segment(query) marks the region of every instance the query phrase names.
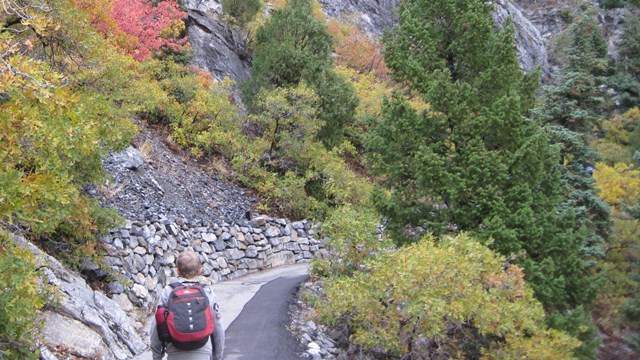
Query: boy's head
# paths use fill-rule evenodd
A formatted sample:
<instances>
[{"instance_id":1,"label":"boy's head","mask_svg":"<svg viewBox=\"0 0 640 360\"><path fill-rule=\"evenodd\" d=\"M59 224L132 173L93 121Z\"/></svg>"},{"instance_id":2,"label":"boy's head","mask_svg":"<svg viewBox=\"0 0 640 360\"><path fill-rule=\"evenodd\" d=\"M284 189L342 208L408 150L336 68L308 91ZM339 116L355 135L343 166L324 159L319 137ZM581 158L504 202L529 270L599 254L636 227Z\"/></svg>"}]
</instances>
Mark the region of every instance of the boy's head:
<instances>
[{"instance_id":1,"label":"boy's head","mask_svg":"<svg viewBox=\"0 0 640 360\"><path fill-rule=\"evenodd\" d=\"M191 251L184 251L178 255L177 262L177 269L179 275L185 278L193 278L199 275L202 267L201 261L199 257L195 252Z\"/></svg>"}]
</instances>

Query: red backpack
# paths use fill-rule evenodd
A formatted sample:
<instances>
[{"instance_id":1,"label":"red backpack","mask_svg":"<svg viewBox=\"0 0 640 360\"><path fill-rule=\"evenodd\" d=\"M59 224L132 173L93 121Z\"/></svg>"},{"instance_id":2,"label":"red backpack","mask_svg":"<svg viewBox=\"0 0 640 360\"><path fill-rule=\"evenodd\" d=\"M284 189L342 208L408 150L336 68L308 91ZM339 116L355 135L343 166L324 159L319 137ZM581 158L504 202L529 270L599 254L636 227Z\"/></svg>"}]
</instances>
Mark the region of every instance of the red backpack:
<instances>
[{"instance_id":1,"label":"red backpack","mask_svg":"<svg viewBox=\"0 0 640 360\"><path fill-rule=\"evenodd\" d=\"M176 348L183 350L192 350L204 346L214 331L214 325L213 316L207 295L202 284L196 283L186 285L179 282L170 284L172 290L166 304L162 304L158 306L155 316L159 338L165 347L167 342L171 342Z\"/></svg>"}]
</instances>

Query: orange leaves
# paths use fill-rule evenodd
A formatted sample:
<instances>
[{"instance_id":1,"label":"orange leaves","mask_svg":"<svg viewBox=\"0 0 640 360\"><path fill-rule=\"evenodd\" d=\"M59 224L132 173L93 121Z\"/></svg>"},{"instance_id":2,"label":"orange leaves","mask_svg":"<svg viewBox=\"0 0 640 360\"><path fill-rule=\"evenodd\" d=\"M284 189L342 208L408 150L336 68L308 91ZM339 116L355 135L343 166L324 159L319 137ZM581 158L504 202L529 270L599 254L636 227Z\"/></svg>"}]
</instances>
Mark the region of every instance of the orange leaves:
<instances>
[{"instance_id":1,"label":"orange leaves","mask_svg":"<svg viewBox=\"0 0 640 360\"><path fill-rule=\"evenodd\" d=\"M514 301L519 298L525 296L525 288L524 271L519 267L515 265L509 265L505 272L489 274L484 285L485 290L496 289L502 292L509 301Z\"/></svg>"},{"instance_id":2,"label":"orange leaves","mask_svg":"<svg viewBox=\"0 0 640 360\"><path fill-rule=\"evenodd\" d=\"M283 8L286 6L287 2L286 0L272 0L268 2L270 3L270 4L273 9L278 10Z\"/></svg>"},{"instance_id":3,"label":"orange leaves","mask_svg":"<svg viewBox=\"0 0 640 360\"><path fill-rule=\"evenodd\" d=\"M106 37L117 36L124 33L119 29L115 20L111 15L112 9L112 3L108 0L69 0L73 5L84 12L88 17L89 23L103 35Z\"/></svg>"},{"instance_id":4,"label":"orange leaves","mask_svg":"<svg viewBox=\"0 0 640 360\"><path fill-rule=\"evenodd\" d=\"M23 43L26 48L27 51L31 51L33 48L33 43L29 40L25 40L27 41L23 41L25 42Z\"/></svg>"},{"instance_id":5,"label":"orange leaves","mask_svg":"<svg viewBox=\"0 0 640 360\"><path fill-rule=\"evenodd\" d=\"M43 74L36 70L37 66L35 61L26 58L25 54L33 49L36 43L42 39L51 35L59 30L60 26L50 15L51 9L41 4L33 4L28 1L17 3L3 0L2 4L3 16L3 30L0 34L0 78L0 93L4 92L9 88L15 88L24 89L41 96L47 97L47 92L44 88L49 85Z\"/></svg>"},{"instance_id":6,"label":"orange leaves","mask_svg":"<svg viewBox=\"0 0 640 360\"><path fill-rule=\"evenodd\" d=\"M6 50L7 53L12 54L13 54L19 51L20 49L20 44L18 43L14 43L12 44L8 44L8 48Z\"/></svg>"},{"instance_id":7,"label":"orange leaves","mask_svg":"<svg viewBox=\"0 0 640 360\"><path fill-rule=\"evenodd\" d=\"M373 39L359 28L353 25L347 25L341 24L336 20L330 20L328 24L329 32L333 35L336 40L336 49L338 64L352 68L361 73L366 73L373 72L379 78L386 78L388 71L381 52L382 46L379 41Z\"/></svg>"}]
</instances>

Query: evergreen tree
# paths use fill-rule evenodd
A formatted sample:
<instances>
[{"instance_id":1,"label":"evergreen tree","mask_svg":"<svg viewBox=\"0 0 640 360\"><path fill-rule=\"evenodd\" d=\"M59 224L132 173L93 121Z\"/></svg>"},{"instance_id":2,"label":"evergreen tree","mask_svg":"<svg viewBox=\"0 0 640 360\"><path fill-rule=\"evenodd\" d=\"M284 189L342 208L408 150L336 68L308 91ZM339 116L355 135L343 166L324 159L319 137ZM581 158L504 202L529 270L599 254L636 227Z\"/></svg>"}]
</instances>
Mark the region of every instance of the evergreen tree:
<instances>
[{"instance_id":1,"label":"evergreen tree","mask_svg":"<svg viewBox=\"0 0 640 360\"><path fill-rule=\"evenodd\" d=\"M561 126L571 131L586 135L590 135L599 117L605 114L608 106L605 100L606 95L602 87L610 71L609 60L607 56L607 45L595 18L595 13L594 9L589 9L582 14L576 17L568 30L569 41L562 71L555 84L545 89L545 102L547 116L545 120Z\"/></svg>"},{"instance_id":2,"label":"evergreen tree","mask_svg":"<svg viewBox=\"0 0 640 360\"><path fill-rule=\"evenodd\" d=\"M574 224L576 241L582 244L582 252L584 257L591 260L602 255L602 243L608 239L611 227L610 206L598 196L595 181L592 176L598 157L597 152L590 145L594 140L594 132L603 127L598 122L611 111L603 85L609 82L611 65L607 55L607 45L596 20L596 11L592 8L588 8L574 20L568 29L569 43L566 60L563 69L553 85L546 87L537 116L549 130L551 141L561 147L561 176L564 186L564 201L559 209L573 209L575 220ZM590 320L590 307L586 306L575 310L556 314L548 319L551 325L577 335L583 344L576 354L583 358L593 357L597 344L596 331Z\"/></svg>"},{"instance_id":3,"label":"evergreen tree","mask_svg":"<svg viewBox=\"0 0 640 360\"><path fill-rule=\"evenodd\" d=\"M640 105L640 20L637 15L630 11L624 16L623 30L624 32L620 38L618 64L618 72L609 81L609 85L615 89L617 93L615 100L618 108L621 112Z\"/></svg>"},{"instance_id":4,"label":"evergreen tree","mask_svg":"<svg viewBox=\"0 0 640 360\"><path fill-rule=\"evenodd\" d=\"M607 46L595 18L594 9L589 9L575 19L569 29L570 45L567 50L566 64L555 84L546 88L537 115L548 128L552 142L561 145L562 180L565 186L565 207L574 209L576 218L575 226L579 228L578 234L585 238L585 251L593 255L599 251L599 245L607 238L611 224L609 207L596 193L595 182L591 176L597 159L597 152L589 146L593 139L593 134L598 125L598 121L607 111L605 95L601 89L608 75L609 63L607 56Z\"/></svg>"},{"instance_id":5,"label":"evergreen tree","mask_svg":"<svg viewBox=\"0 0 640 360\"><path fill-rule=\"evenodd\" d=\"M478 0L407 0L401 2L398 27L385 38L385 59L395 80L421 96L432 107L423 113L416 113L399 93L385 102L382 119L374 127L368 144L374 173L380 176L384 189L376 194L375 201L398 241L407 241L407 230L422 230L438 234L460 230L472 231L499 252L522 264L537 296L548 310L561 310L574 307L588 301L593 290L584 274L586 265L579 252L583 245L574 233L574 215L571 209L558 214L562 191L558 164L559 156L557 147L549 146L549 139L537 124L526 119L533 106L538 73L522 74L514 51L513 32L510 26L495 30L492 19L494 3Z\"/></svg>"},{"instance_id":6,"label":"evergreen tree","mask_svg":"<svg viewBox=\"0 0 640 360\"><path fill-rule=\"evenodd\" d=\"M636 80L640 80L640 19L629 12L625 17L625 21L623 25L624 34L621 38L620 49L620 61L626 72L634 76Z\"/></svg>"},{"instance_id":7,"label":"evergreen tree","mask_svg":"<svg viewBox=\"0 0 640 360\"><path fill-rule=\"evenodd\" d=\"M318 136L329 149L342 141L344 126L353 119L357 102L355 92L348 81L333 71L332 53L333 49L332 39L325 24L314 18L311 0L290 0L284 8L274 13L271 17L256 33L256 46L250 80L243 84L243 97L251 107L255 97L262 88L295 86L304 80L313 88L320 98L319 118L325 123Z\"/></svg>"}]
</instances>

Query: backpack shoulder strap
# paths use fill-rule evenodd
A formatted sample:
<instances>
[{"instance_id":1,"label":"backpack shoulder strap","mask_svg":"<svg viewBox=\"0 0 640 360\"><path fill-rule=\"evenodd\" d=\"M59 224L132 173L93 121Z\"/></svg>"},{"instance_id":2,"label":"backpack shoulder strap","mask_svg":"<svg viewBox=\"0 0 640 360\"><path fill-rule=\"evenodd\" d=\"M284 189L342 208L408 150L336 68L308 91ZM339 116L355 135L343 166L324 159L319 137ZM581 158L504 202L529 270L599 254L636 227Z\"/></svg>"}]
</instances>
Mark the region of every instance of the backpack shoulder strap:
<instances>
[{"instance_id":1,"label":"backpack shoulder strap","mask_svg":"<svg viewBox=\"0 0 640 360\"><path fill-rule=\"evenodd\" d=\"M199 290L201 294L207 298L207 301L209 301L207 292L208 286L205 285L200 283L195 283L191 286L194 288Z\"/></svg>"}]
</instances>

